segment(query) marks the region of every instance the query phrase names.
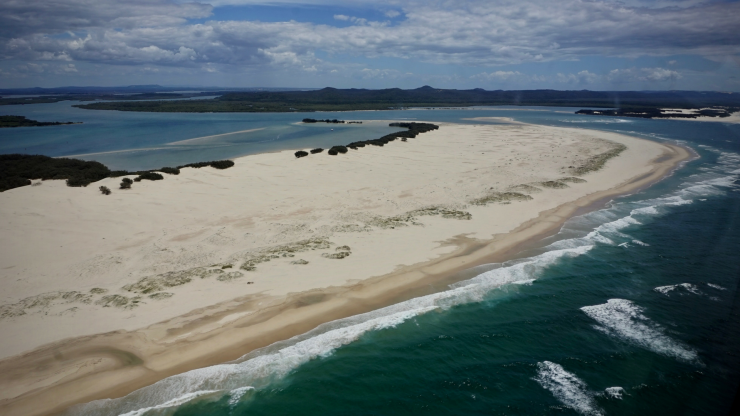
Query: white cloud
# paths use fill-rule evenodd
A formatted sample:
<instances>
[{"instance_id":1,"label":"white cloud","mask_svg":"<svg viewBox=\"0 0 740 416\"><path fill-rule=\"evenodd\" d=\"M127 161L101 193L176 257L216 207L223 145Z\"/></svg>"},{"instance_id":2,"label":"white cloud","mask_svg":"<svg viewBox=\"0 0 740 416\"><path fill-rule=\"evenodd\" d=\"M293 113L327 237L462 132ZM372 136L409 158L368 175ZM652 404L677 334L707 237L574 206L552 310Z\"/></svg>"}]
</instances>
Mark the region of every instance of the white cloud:
<instances>
[{"instance_id":1,"label":"white cloud","mask_svg":"<svg viewBox=\"0 0 740 416\"><path fill-rule=\"evenodd\" d=\"M515 78L526 78L526 76L518 71L496 71L495 72L485 73L481 73L470 77L474 80L489 81L506 81Z\"/></svg>"},{"instance_id":2,"label":"white cloud","mask_svg":"<svg viewBox=\"0 0 740 416\"><path fill-rule=\"evenodd\" d=\"M608 82L615 84L638 82L660 82L675 81L682 78L682 76L679 72L662 68L628 68L626 69L615 69L609 72L605 77Z\"/></svg>"},{"instance_id":3,"label":"white cloud","mask_svg":"<svg viewBox=\"0 0 740 416\"><path fill-rule=\"evenodd\" d=\"M664 7L665 1L651 2L649 9L636 4L611 1L561 0L472 0L455 2L452 6L444 0L412 1L402 2L403 18L392 25L341 14L333 15L334 19L355 23L347 28L298 22L210 21L203 24L191 24L188 19L209 18L212 10L211 5L163 0L8 0L0 4L0 58L30 61L80 61L128 65L134 64L191 68L200 71L207 64L222 68L230 65L236 68L294 68L301 71L328 71L339 66L316 58L317 51L324 52L330 57L340 56L387 57L406 59L410 63L456 64L486 68L475 80L544 82L541 75L526 76L516 71L491 71L491 66L578 59L583 56L620 56L696 54L716 59L737 55L740 45L737 17L740 13L740 3L692 2L689 8ZM603 78L610 82L643 81L663 82L680 79L681 73L661 68L612 71ZM550 81L578 84L592 84L600 78L587 70L574 74L559 74ZM372 3L358 0L349 4L373 4L389 17L401 16L395 1ZM335 4L339 1L297 1L306 4ZM267 1L225 1L230 4L271 3Z\"/></svg>"},{"instance_id":4,"label":"white cloud","mask_svg":"<svg viewBox=\"0 0 740 416\"><path fill-rule=\"evenodd\" d=\"M557 73L557 81L561 83L578 84L582 85L591 84L597 81L598 77L596 74L592 73L587 70L583 70L575 74L567 74Z\"/></svg>"}]
</instances>

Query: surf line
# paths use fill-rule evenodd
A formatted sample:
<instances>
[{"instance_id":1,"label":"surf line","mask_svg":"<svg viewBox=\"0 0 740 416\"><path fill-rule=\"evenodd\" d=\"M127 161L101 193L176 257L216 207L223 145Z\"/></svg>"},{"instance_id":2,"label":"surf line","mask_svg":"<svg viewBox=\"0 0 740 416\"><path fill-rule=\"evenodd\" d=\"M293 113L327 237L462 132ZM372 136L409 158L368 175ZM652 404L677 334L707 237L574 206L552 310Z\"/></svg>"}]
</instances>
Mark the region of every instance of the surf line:
<instances>
[{"instance_id":1,"label":"surf line","mask_svg":"<svg viewBox=\"0 0 740 416\"><path fill-rule=\"evenodd\" d=\"M178 141L167 143L167 145L177 145L188 144L194 141L209 139L242 133L246 133L263 130L266 128L262 128L258 128L245 130L226 133L208 136L199 137L195 138Z\"/></svg>"}]
</instances>

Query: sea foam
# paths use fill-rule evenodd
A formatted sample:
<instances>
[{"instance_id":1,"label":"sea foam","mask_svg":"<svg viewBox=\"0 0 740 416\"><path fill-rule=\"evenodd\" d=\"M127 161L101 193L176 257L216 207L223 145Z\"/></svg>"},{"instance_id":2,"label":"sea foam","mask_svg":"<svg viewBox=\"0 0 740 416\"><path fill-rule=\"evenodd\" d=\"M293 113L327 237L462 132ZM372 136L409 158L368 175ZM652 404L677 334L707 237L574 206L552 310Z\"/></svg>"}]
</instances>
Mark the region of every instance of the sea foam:
<instances>
[{"instance_id":1,"label":"sea foam","mask_svg":"<svg viewBox=\"0 0 740 416\"><path fill-rule=\"evenodd\" d=\"M604 415L603 410L599 408L594 398L594 393L588 390L588 385L574 374L567 371L559 364L547 361L537 363L538 372L534 380L552 393L554 397L568 407L584 415Z\"/></svg>"},{"instance_id":2,"label":"sea foam","mask_svg":"<svg viewBox=\"0 0 740 416\"><path fill-rule=\"evenodd\" d=\"M605 304L581 307L581 310L600 324L594 327L610 336L612 336L657 353L684 361L700 364L697 352L664 334L664 328L643 315L643 309L629 300L619 299L610 299Z\"/></svg>"}]
</instances>

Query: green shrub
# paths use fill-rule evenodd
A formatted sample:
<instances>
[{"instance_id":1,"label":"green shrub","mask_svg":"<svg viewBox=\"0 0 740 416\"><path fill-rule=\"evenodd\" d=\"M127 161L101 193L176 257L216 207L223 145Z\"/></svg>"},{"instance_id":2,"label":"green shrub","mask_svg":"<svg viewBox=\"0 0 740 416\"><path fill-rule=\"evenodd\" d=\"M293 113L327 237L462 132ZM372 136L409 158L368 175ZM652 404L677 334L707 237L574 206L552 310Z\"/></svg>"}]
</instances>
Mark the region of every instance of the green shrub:
<instances>
[{"instance_id":1,"label":"green shrub","mask_svg":"<svg viewBox=\"0 0 740 416\"><path fill-rule=\"evenodd\" d=\"M68 186L85 186L90 183L109 177L110 170L100 162L87 161L65 158L52 158L47 156L39 155L8 154L0 156L0 191L30 184L29 179L66 179Z\"/></svg>"},{"instance_id":2,"label":"green shrub","mask_svg":"<svg viewBox=\"0 0 740 416\"><path fill-rule=\"evenodd\" d=\"M134 181L138 182L145 179L154 181L157 180L163 180L164 178L161 174L154 172L147 172L140 174L136 179L135 177Z\"/></svg>"},{"instance_id":3,"label":"green shrub","mask_svg":"<svg viewBox=\"0 0 740 416\"><path fill-rule=\"evenodd\" d=\"M303 157L308 156L308 153L304 151L299 151L295 152L295 158L299 158Z\"/></svg>"},{"instance_id":4,"label":"green shrub","mask_svg":"<svg viewBox=\"0 0 740 416\"><path fill-rule=\"evenodd\" d=\"M165 173L173 175L179 175L181 169L169 167L164 167L160 169L159 170L159 171Z\"/></svg>"},{"instance_id":5,"label":"green shrub","mask_svg":"<svg viewBox=\"0 0 740 416\"><path fill-rule=\"evenodd\" d=\"M311 154L315 154L320 153L325 149L322 148L315 148L310 151Z\"/></svg>"},{"instance_id":6,"label":"green shrub","mask_svg":"<svg viewBox=\"0 0 740 416\"><path fill-rule=\"evenodd\" d=\"M100 190L102 194L106 195L110 195L112 193L110 189L108 187L104 186L100 186L99 189Z\"/></svg>"},{"instance_id":7,"label":"green shrub","mask_svg":"<svg viewBox=\"0 0 740 416\"><path fill-rule=\"evenodd\" d=\"M223 160L219 161L200 162L183 165L176 167L180 169L187 167L198 168L207 167L209 166L218 169L226 169L234 166L234 162L230 160Z\"/></svg>"}]
</instances>

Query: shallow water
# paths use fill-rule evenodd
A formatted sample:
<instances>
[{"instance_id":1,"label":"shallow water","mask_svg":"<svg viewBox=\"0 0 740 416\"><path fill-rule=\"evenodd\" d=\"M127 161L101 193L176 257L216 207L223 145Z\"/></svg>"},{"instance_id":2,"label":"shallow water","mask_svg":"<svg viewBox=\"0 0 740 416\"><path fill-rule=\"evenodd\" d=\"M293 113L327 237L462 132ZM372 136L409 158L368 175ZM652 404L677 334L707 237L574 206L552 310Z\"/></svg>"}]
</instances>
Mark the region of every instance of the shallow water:
<instances>
[{"instance_id":1,"label":"shallow water","mask_svg":"<svg viewBox=\"0 0 740 416\"><path fill-rule=\"evenodd\" d=\"M489 270L439 293L417 298L363 315L325 324L310 332L244 356L239 360L170 377L121 399L94 402L74 408L72 414L274 415L279 414L325 415L494 414L634 415L726 415L740 380L740 360L736 353L740 336L739 303L740 190L740 128L725 124L662 120L621 120L562 113L563 109L535 111L475 109L466 110L339 113L314 116L349 119L393 119L399 117L446 121L485 116L503 116L540 124L592 128L629 133L657 140L679 141L694 148L702 157L646 191L619 199L606 208L569 220L560 232L524 254L523 259L485 268ZM284 126L307 115L260 115L197 115L191 123L214 123L191 136L243 130L259 124ZM334 141L332 133L308 134L298 125L294 138L273 146L301 144L301 148L315 147L319 137ZM155 133L166 121L177 127L183 115L119 115L126 121L149 119ZM150 147L154 140L140 123L141 142ZM169 141L187 139L186 130L175 128ZM37 136L38 146L62 146L47 136L46 143ZM3 136L2 149L21 139ZM354 131L343 136L338 144L354 140ZM122 166L140 159L128 157L119 159ZM98 119L102 130L107 122Z\"/></svg>"}]
</instances>

